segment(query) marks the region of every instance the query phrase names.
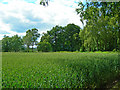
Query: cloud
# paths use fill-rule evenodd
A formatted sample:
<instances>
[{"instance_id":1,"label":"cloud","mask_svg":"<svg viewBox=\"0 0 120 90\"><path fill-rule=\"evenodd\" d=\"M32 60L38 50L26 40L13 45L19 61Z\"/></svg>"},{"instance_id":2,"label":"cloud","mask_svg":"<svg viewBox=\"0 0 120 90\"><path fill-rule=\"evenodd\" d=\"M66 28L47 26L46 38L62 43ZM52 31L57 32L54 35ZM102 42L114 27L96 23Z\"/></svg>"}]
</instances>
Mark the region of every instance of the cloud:
<instances>
[{"instance_id":1,"label":"cloud","mask_svg":"<svg viewBox=\"0 0 120 90\"><path fill-rule=\"evenodd\" d=\"M49 2L49 6L46 7L39 5L40 0L2 0L2 1L0 0L0 36L1 34L0 39L4 36L4 34L11 36L17 34L21 36L25 35L26 30L34 28L37 28L41 33L51 29L56 25L59 25L64 26L70 23L73 23L82 27L82 23L80 22L80 18L75 11L75 7L76 9L78 7L76 2L80 1L78 0L52 0Z\"/></svg>"}]
</instances>

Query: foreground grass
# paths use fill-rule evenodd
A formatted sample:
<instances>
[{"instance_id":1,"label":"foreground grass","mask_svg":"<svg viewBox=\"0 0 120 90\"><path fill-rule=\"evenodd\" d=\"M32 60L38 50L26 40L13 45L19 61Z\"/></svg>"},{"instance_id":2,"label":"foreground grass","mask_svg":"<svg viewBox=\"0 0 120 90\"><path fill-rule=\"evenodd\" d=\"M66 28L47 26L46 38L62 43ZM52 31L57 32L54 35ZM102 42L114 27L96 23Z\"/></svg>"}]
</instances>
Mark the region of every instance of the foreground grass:
<instances>
[{"instance_id":1,"label":"foreground grass","mask_svg":"<svg viewBox=\"0 0 120 90\"><path fill-rule=\"evenodd\" d=\"M96 88L105 87L105 85L115 80L119 75L120 70L119 68L118 53L71 53L65 52L67 53L3 53L2 56L2 84L3 88L29 88Z\"/></svg>"}]
</instances>

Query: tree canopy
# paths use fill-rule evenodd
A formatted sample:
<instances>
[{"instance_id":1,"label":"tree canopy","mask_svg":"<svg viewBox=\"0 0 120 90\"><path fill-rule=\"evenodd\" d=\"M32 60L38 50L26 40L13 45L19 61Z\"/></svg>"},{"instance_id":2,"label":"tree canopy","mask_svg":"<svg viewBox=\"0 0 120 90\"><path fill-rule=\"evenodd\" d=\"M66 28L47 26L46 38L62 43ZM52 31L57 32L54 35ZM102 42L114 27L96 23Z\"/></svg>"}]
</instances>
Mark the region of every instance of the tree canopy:
<instances>
[{"instance_id":1,"label":"tree canopy","mask_svg":"<svg viewBox=\"0 0 120 90\"><path fill-rule=\"evenodd\" d=\"M2 51L7 52L13 51L17 52L21 50L22 42L21 36L20 38L18 35L15 35L11 37L7 36L4 36L3 40L2 38Z\"/></svg>"},{"instance_id":2,"label":"tree canopy","mask_svg":"<svg viewBox=\"0 0 120 90\"><path fill-rule=\"evenodd\" d=\"M47 6L48 6L48 2L51 0L41 0L40 3L40 5Z\"/></svg>"},{"instance_id":3,"label":"tree canopy","mask_svg":"<svg viewBox=\"0 0 120 90\"><path fill-rule=\"evenodd\" d=\"M51 30L46 33L45 32L41 38L41 41L39 42L49 42L51 45L53 49L53 51L56 51L54 52L59 51L72 51L79 50L80 48L80 42L81 42L80 39L79 35L80 29L80 27L74 24L68 24L68 25L64 27L56 25L56 26L51 29ZM78 39L79 41L77 41Z\"/></svg>"},{"instance_id":4,"label":"tree canopy","mask_svg":"<svg viewBox=\"0 0 120 90\"><path fill-rule=\"evenodd\" d=\"M29 46L32 46L32 52L33 50L33 46L37 44L37 38L41 36L40 35L38 32L38 29L34 28L31 30L26 31L26 36L23 37L23 41L24 43L27 47L27 51L29 51Z\"/></svg>"},{"instance_id":5,"label":"tree canopy","mask_svg":"<svg viewBox=\"0 0 120 90\"><path fill-rule=\"evenodd\" d=\"M84 44L83 44L85 48L90 50L91 52L91 48L93 50L101 50L110 51L114 49L116 50L120 49L120 21L119 23L120 17L119 19L120 15L119 9L120 5L120 2L86 2L86 4L83 4L81 1L78 5L81 7L76 9L76 10L78 14L79 14L81 19L80 19L82 23L85 19L86 23L86 25L83 29L81 33L81 36L83 39Z\"/></svg>"}]
</instances>

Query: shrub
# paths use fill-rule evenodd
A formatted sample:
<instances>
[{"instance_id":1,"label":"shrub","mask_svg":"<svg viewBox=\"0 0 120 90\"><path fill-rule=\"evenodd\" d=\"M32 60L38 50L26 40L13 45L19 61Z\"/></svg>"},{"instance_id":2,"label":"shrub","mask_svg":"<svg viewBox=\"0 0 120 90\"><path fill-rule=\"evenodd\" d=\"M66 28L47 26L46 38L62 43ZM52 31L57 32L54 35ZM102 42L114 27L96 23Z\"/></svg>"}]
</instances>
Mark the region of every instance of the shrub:
<instances>
[{"instance_id":1,"label":"shrub","mask_svg":"<svg viewBox=\"0 0 120 90\"><path fill-rule=\"evenodd\" d=\"M113 52L116 52L116 49L113 49Z\"/></svg>"},{"instance_id":2,"label":"shrub","mask_svg":"<svg viewBox=\"0 0 120 90\"><path fill-rule=\"evenodd\" d=\"M37 44L39 45L37 47L38 53L39 51L46 52L52 51L52 48L50 43L48 42L41 42Z\"/></svg>"}]
</instances>

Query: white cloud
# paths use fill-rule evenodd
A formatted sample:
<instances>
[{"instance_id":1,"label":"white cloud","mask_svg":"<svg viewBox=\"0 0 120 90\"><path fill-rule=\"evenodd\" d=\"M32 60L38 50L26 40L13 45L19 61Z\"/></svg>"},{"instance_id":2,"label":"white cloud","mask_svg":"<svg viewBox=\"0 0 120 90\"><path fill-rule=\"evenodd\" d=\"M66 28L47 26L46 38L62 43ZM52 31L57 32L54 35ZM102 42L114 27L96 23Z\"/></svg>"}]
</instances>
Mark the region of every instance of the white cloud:
<instances>
[{"instance_id":1,"label":"white cloud","mask_svg":"<svg viewBox=\"0 0 120 90\"><path fill-rule=\"evenodd\" d=\"M1 32L5 31L9 32L10 30L10 24L6 24L2 22L1 21L0 19L0 30Z\"/></svg>"},{"instance_id":2,"label":"white cloud","mask_svg":"<svg viewBox=\"0 0 120 90\"><path fill-rule=\"evenodd\" d=\"M38 0L34 3L29 3L23 0L3 0L3 2L8 2L8 4L6 4L0 3L0 35L0 40L2 35L3 37L2 31L10 33L5 35L7 35L11 36L17 34L21 36L25 35L25 31L33 27L38 27L39 31L39 32L43 32L47 30L50 30L52 26L59 25L65 26L66 25L70 23L73 23L77 25L82 26L82 23L80 22L80 18L75 11L76 6L77 8L77 3L76 5L75 1L77 2L80 0L51 0L48 7L46 7L39 5L40 0Z\"/></svg>"}]
</instances>

